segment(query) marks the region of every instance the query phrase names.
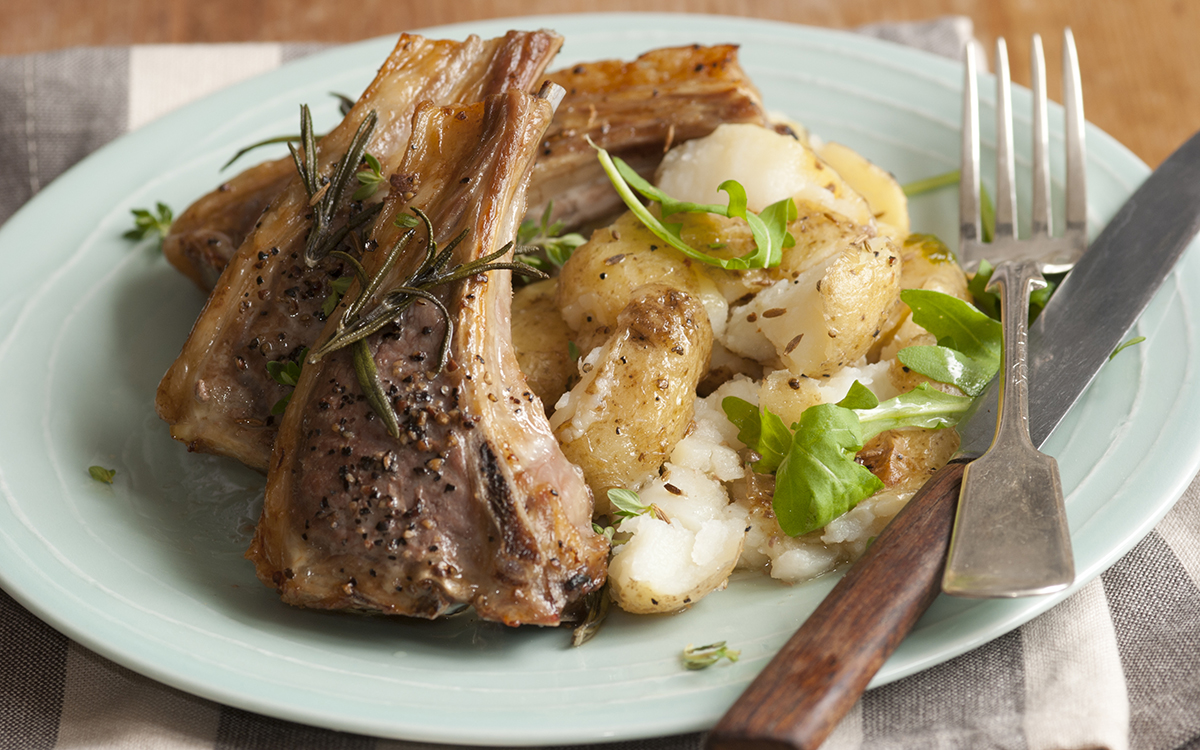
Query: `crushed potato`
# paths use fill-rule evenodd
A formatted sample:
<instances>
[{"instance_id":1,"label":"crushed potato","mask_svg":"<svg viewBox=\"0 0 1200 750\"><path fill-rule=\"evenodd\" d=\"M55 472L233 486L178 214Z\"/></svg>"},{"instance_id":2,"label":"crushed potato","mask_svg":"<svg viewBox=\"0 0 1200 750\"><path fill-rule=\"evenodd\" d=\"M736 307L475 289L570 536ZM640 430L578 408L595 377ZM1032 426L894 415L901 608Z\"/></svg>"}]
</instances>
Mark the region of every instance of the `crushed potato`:
<instances>
[{"instance_id":1,"label":"crushed potato","mask_svg":"<svg viewBox=\"0 0 1200 750\"><path fill-rule=\"evenodd\" d=\"M752 471L753 459L720 404L733 395L796 423L807 407L841 400L856 379L883 401L926 381L894 359L901 347L933 341L899 299L902 288L932 289L968 299L965 275L937 240L910 234L905 195L891 175L843 145L793 137L753 125L723 125L708 137L689 141L666 155L656 181L669 196L697 203L723 203L716 186L728 178L742 183L751 211L790 197L800 210L788 229L797 241L774 268L732 271L694 261L664 243L627 213L578 248L556 279L525 288L514 298L514 341L535 390L553 410L551 425L567 456L580 466L596 497L599 518L613 520L606 492L611 488L634 489L649 512L619 521L609 573L613 601L631 613L677 612L724 586L735 567L759 569L784 582L808 581L856 558L933 472L958 449L954 430L895 429L875 437L858 455L886 487L819 530L793 538L782 532L771 508L775 477ZM724 258L742 256L754 247L746 222L707 213L662 218L679 223L684 240ZM571 344L582 354L577 363L565 357Z\"/></svg>"}]
</instances>

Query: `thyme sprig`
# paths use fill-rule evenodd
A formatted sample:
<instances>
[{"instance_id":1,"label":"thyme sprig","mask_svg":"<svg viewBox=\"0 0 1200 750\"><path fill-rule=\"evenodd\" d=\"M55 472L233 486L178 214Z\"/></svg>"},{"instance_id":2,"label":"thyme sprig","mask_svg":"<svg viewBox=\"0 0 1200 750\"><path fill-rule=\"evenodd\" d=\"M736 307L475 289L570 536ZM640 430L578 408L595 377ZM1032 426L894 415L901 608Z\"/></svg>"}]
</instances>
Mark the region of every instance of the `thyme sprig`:
<instances>
[{"instance_id":1,"label":"thyme sprig","mask_svg":"<svg viewBox=\"0 0 1200 750\"><path fill-rule=\"evenodd\" d=\"M428 236L425 255L420 265L398 285L383 293L373 307L367 310L366 305L376 297L404 250L415 235L417 221L406 215L397 220L397 225L410 227L394 244L373 276L369 276L360 262L346 253L336 250L331 253L347 263L359 281L359 294L346 307L332 336L309 356L309 362L315 363L328 354L352 345L355 373L373 410L384 422L390 434L399 436L398 417L379 377L366 338L390 324L400 326L402 313L415 302L431 304L441 315L445 324L434 374L440 373L448 361L450 344L454 331L453 319L443 303L434 293L435 288L489 271L505 269L525 275L546 278L545 274L520 262L495 261L511 249L511 242L494 252L472 261L451 266L449 262L456 248L466 238L466 229L439 251L431 221L423 211L413 207L413 212L423 224Z\"/></svg>"},{"instance_id":2,"label":"thyme sprig","mask_svg":"<svg viewBox=\"0 0 1200 750\"><path fill-rule=\"evenodd\" d=\"M380 210L380 203L355 214L340 230L333 230L333 220L342 203L345 192L355 177L377 122L377 113L373 110L367 113L354 135L346 152L329 177L321 177L318 166L317 145L313 130L311 113L308 105L301 105L301 150L289 142L288 147L313 208L313 224L306 242L305 261L310 268L331 252L349 232L365 223Z\"/></svg>"}]
</instances>

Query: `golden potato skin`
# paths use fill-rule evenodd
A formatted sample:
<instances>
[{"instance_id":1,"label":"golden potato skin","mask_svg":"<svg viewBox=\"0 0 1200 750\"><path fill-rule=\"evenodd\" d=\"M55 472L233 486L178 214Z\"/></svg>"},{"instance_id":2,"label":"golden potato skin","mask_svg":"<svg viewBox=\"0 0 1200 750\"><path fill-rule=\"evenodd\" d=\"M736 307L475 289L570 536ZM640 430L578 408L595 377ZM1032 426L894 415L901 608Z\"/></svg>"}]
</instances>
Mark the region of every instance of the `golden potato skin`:
<instances>
[{"instance_id":1,"label":"golden potato skin","mask_svg":"<svg viewBox=\"0 0 1200 750\"><path fill-rule=\"evenodd\" d=\"M874 473L888 488L901 487L914 490L920 487L929 477L948 462L960 445L958 433L952 429L905 428L883 432L871 439L857 455L857 460Z\"/></svg>"},{"instance_id":2,"label":"golden potato skin","mask_svg":"<svg viewBox=\"0 0 1200 750\"><path fill-rule=\"evenodd\" d=\"M615 487L631 487L657 470L686 431L692 419L696 385L708 370L712 336L706 313L693 296L660 283L643 286L615 319L615 330L590 366L585 361L583 379L573 388L567 403L554 414L551 424L566 456L581 468L597 499L597 513L606 512L606 490Z\"/></svg>"},{"instance_id":3,"label":"golden potato skin","mask_svg":"<svg viewBox=\"0 0 1200 750\"><path fill-rule=\"evenodd\" d=\"M576 365L569 352L573 334L562 318L556 302L557 279L548 279L526 285L515 292L512 304L512 336L518 364L532 391L542 402L548 413L552 411L555 403L569 387L577 372Z\"/></svg>"},{"instance_id":4,"label":"golden potato skin","mask_svg":"<svg viewBox=\"0 0 1200 750\"><path fill-rule=\"evenodd\" d=\"M577 332L576 343L584 353L603 342L617 325L617 318L638 288L649 283L659 283L685 292L703 304L703 299L720 296L712 282L693 269L694 263L658 238L628 211L612 225L595 231L589 241L577 249L562 269L559 277L558 304L568 325ZM725 321L721 310L720 323Z\"/></svg>"}]
</instances>

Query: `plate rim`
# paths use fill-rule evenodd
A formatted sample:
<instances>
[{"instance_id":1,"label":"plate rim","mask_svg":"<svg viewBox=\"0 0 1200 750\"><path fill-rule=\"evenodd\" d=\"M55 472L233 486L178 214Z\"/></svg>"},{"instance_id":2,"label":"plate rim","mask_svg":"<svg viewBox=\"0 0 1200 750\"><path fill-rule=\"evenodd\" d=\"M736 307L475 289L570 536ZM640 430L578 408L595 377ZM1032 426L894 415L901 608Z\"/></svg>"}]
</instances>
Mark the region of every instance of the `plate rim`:
<instances>
[{"instance_id":1,"label":"plate rim","mask_svg":"<svg viewBox=\"0 0 1200 750\"><path fill-rule=\"evenodd\" d=\"M197 100L139 129L126 134L92 153L55 180L24 206L0 228L0 249L5 246L10 234L15 235L26 220L17 217L35 214L42 206L58 198L58 193L66 189L75 178L69 176L90 171L145 138L145 134L173 130L185 119L190 110L242 95L294 66L319 63L395 39L395 35L387 35L345 45L339 45L316 53ZM730 22L750 28L760 28L764 25L782 25L822 37L851 40L856 44L880 45L879 49L897 50L952 66L958 64L927 52L850 32L732 16L659 13L615 13L604 13L528 16L444 25L414 32L448 36L489 26L510 25L568 18L575 22L598 18L611 19L634 15L640 18L653 17L668 19L706 20L710 22ZM190 693L230 705L228 692L213 689L200 679L160 669L152 663L131 659L128 653L113 650L110 644L99 641L87 631L80 631L70 622L65 622L47 605L12 581L8 572L0 568L0 582L9 594L41 619L93 651L161 682L181 688ZM980 641L985 642L1011 630L1062 600L1065 596L1048 599L997 626L1002 630ZM1141 524L1144 528L1128 546L1105 556L1102 570L1106 569L1148 532L1171 507L1174 501L1165 504L1158 516ZM267 700L247 700L244 695L237 705L271 716L280 716L277 703ZM403 737L416 740L486 742L487 737L467 735L449 739L443 734L420 736L409 733ZM921 670L976 647L980 643L975 643L928 664L890 677L890 681ZM634 734L587 738L592 741L612 741L657 735ZM561 736L528 736L532 742L545 744L562 741ZM1191 478L1179 478L1175 500L1185 489ZM1193 469L1200 461L1200 449L1193 449L1189 460ZM321 722L315 725L351 731L356 729ZM385 729L371 731L379 736L399 736ZM1147 175L1150 169L1125 149ZM703 727L698 725L670 731L692 731ZM304 717L290 716L290 720L309 723ZM1102 131L1090 127L1089 137ZM0 484L6 480L0 466ZM0 357L5 347L0 340ZM1126 148L1110 138L1118 148ZM38 210L29 210L29 206L37 206ZM357 731L367 730L359 724ZM8 495L8 487L0 487ZM1079 583L1070 592L1084 585Z\"/></svg>"}]
</instances>

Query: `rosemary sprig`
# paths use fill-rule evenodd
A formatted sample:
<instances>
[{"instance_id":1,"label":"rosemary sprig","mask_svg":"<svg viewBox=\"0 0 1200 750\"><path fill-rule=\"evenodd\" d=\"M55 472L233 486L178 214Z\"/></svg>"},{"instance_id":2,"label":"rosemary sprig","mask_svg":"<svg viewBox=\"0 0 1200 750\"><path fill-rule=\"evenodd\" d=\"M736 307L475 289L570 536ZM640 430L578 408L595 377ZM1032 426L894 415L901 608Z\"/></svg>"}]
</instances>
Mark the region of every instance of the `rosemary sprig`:
<instances>
[{"instance_id":1,"label":"rosemary sprig","mask_svg":"<svg viewBox=\"0 0 1200 750\"><path fill-rule=\"evenodd\" d=\"M335 167L331 176L324 178L319 174L316 139L313 132L311 113L307 105L301 105L301 151L289 142L289 150L313 207L313 224L306 242L305 262L310 268L331 252L349 232L366 222L380 210L379 205L372 206L355 215L336 232L332 227L334 218L341 205L346 190L357 171L377 122L377 113L372 109L360 124L345 154Z\"/></svg>"},{"instance_id":2,"label":"rosemary sprig","mask_svg":"<svg viewBox=\"0 0 1200 750\"><path fill-rule=\"evenodd\" d=\"M424 225L428 236L425 256L419 266L398 285L379 296L380 290L404 250L415 235L414 221L400 217L396 225L409 227L394 244L373 276L369 277L361 263L348 254L338 251L331 252L352 267L359 282L360 293L346 307L332 336L309 356L308 362L315 363L328 354L348 346L353 346L355 373L373 410L384 422L390 434L399 436L398 418L379 378L366 338L390 324L400 326L402 313L419 299L431 305L441 314L445 322L435 373L440 373L448 359L454 326L450 313L433 291L437 287L453 283L477 274L503 269L526 275L547 278L545 274L520 262L495 262L512 248L512 242L494 252L470 262L448 266L455 248L466 238L465 230L440 250L434 238L434 229L427 215L414 207L413 212ZM378 296L380 300L368 311L365 305Z\"/></svg>"},{"instance_id":3,"label":"rosemary sprig","mask_svg":"<svg viewBox=\"0 0 1200 750\"><path fill-rule=\"evenodd\" d=\"M289 134L265 139L249 145L240 149L220 168L222 172L245 154L264 146L282 143L292 143L301 141L301 135ZM343 117L347 116L354 105L354 101L347 96L336 91L329 94L339 100L339 112Z\"/></svg>"},{"instance_id":4,"label":"rosemary sprig","mask_svg":"<svg viewBox=\"0 0 1200 750\"><path fill-rule=\"evenodd\" d=\"M572 630L572 647L581 646L589 641L598 633L606 618L610 607L611 599L608 581L599 589L591 592L585 596L584 601L587 605L588 610L584 620Z\"/></svg>"}]
</instances>

